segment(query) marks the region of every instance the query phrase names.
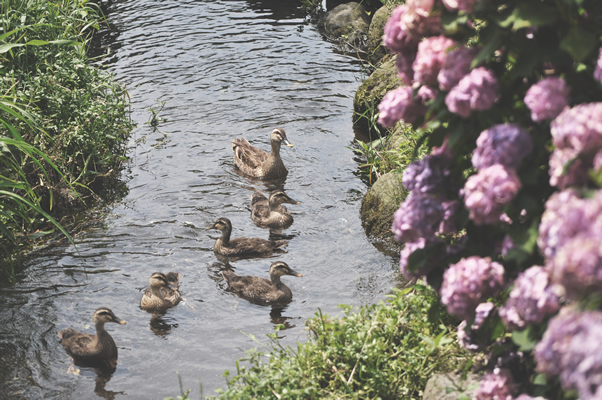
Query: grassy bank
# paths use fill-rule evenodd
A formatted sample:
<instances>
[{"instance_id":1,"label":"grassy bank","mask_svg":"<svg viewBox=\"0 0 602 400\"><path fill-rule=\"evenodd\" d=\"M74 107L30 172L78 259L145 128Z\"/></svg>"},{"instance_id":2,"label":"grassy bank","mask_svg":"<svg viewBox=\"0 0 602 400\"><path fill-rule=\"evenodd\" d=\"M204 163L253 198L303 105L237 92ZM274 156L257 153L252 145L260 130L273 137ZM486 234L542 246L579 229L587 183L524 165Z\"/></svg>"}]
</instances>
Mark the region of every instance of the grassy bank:
<instances>
[{"instance_id":1,"label":"grassy bank","mask_svg":"<svg viewBox=\"0 0 602 400\"><path fill-rule=\"evenodd\" d=\"M98 198L102 181L118 170L125 157L126 139L132 127L128 117L128 100L126 90L115 81L113 76L90 64L87 50L94 31L98 28L103 18L96 4L83 0L4 0L0 6L1 23L0 42L0 119L0 134L4 156L0 162L0 176L2 188L0 195L0 242L5 258L11 258L30 237L30 233L46 225L49 217L71 212L73 208L91 204L89 200Z\"/></svg>"}]
</instances>

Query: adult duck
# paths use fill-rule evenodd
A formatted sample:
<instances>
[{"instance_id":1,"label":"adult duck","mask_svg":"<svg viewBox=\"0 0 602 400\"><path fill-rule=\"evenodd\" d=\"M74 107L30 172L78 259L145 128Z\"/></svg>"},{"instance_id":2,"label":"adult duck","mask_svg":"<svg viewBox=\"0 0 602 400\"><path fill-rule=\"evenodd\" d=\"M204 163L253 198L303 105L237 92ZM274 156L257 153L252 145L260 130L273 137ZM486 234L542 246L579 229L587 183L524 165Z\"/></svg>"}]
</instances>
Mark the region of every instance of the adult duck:
<instances>
[{"instance_id":1,"label":"adult duck","mask_svg":"<svg viewBox=\"0 0 602 400\"><path fill-rule=\"evenodd\" d=\"M216 229L222 232L221 237L216 240L214 247L214 253L221 256L238 258L260 256L268 256L275 251L280 249L288 244L288 240L267 240L259 238L251 238L243 237L231 239L232 226L231 221L227 218L219 218L215 224L205 229Z\"/></svg>"},{"instance_id":2,"label":"adult duck","mask_svg":"<svg viewBox=\"0 0 602 400\"><path fill-rule=\"evenodd\" d=\"M283 128L275 128L271 133L270 137L271 147L271 152L269 153L250 144L244 137L235 139L230 143L234 154L234 163L244 174L261 179L272 179L283 178L287 176L288 172L280 156L281 143L283 143L288 147L294 147L288 140L285 132Z\"/></svg>"}]
</instances>

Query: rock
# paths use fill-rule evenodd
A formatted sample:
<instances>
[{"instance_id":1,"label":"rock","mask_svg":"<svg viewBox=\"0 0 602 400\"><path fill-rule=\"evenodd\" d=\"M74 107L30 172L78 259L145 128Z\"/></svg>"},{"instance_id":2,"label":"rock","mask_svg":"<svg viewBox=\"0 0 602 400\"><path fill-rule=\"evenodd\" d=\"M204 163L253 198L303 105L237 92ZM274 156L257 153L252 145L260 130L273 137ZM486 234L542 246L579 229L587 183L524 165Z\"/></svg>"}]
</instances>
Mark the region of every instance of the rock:
<instances>
[{"instance_id":1,"label":"rock","mask_svg":"<svg viewBox=\"0 0 602 400\"><path fill-rule=\"evenodd\" d=\"M403 84L401 80L397 77L397 69L395 65L396 56L393 56L385 61L375 69L373 73L365 80L355 93L354 102L354 123L364 129L370 129L369 119L378 111L378 106L387 92L396 88Z\"/></svg>"},{"instance_id":2,"label":"rock","mask_svg":"<svg viewBox=\"0 0 602 400\"><path fill-rule=\"evenodd\" d=\"M331 40L338 42L346 43L352 50L354 47L364 51L366 50L368 41L368 32L370 23L370 19L366 12L365 8L361 4L354 2L343 4L337 6L323 15L318 22L318 28Z\"/></svg>"},{"instance_id":3,"label":"rock","mask_svg":"<svg viewBox=\"0 0 602 400\"><path fill-rule=\"evenodd\" d=\"M422 400L456 400L462 396L461 398L472 399L473 396L480 384L480 377L475 374L468 374L467 379L463 381L460 376L451 374L435 374L427 381Z\"/></svg>"},{"instance_id":4,"label":"rock","mask_svg":"<svg viewBox=\"0 0 602 400\"><path fill-rule=\"evenodd\" d=\"M385 56L389 53L388 49L383 46L382 39L384 32L384 27L392 12L393 11L386 6L381 6L374 14L371 21L368 33L368 48L369 58L372 63L376 64Z\"/></svg>"},{"instance_id":5,"label":"rock","mask_svg":"<svg viewBox=\"0 0 602 400\"><path fill-rule=\"evenodd\" d=\"M394 236L391 231L391 227L393 220L393 215L407 195L407 191L402 185L401 181L403 174L399 172L390 172L381 176L367 192L362 200L360 214L363 226L367 235L377 238L384 239L390 239Z\"/></svg>"}]
</instances>

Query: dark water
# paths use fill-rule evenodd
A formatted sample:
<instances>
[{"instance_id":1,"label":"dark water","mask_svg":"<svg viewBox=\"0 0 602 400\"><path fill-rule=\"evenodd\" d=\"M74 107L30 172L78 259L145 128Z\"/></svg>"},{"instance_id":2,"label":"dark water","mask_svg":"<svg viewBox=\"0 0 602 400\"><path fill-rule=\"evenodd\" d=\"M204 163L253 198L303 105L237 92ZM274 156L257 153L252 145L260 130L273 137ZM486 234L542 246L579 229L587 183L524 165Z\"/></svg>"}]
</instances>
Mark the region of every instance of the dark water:
<instances>
[{"instance_id":1,"label":"dark water","mask_svg":"<svg viewBox=\"0 0 602 400\"><path fill-rule=\"evenodd\" d=\"M0 289L0 393L2 398L95 398L97 394L107 398L160 399L178 394L177 370L195 399L201 382L206 395L225 385L223 371L235 371L235 361L245 355L241 350L257 346L246 334L255 335L262 343L277 323L285 322L289 329L282 332L284 344L306 340L305 320L321 308L324 313L340 314L337 304L359 305L378 301L399 281L396 258L382 253L367 240L359 219L359 205L366 186L357 175L357 165L348 147L353 142L352 98L362 78L362 67L354 58L336 53L311 24L306 24L296 2L262 1L121 0L110 3L107 10L114 31L102 40L112 51L105 64L130 90L134 120L139 124L131 139L130 162L122 177L128 186L124 198L106 210L77 240L78 253L71 245L56 245L30 254L16 286ZM240 260L230 264L240 274L266 276L270 262L280 258L304 276L283 278L293 291L295 300L279 314L266 307L251 304L227 292L219 271L225 267L211 251L218 232L204 230L219 217L226 216L234 223L233 236L268 237L269 231L255 227L250 218L250 197L255 188L267 192L265 184L242 176L234 169L229 141L242 134L254 144L268 150L270 130L282 125L295 148L281 150L290 172L285 184L286 193L303 203L290 207L296 222L283 233L291 238L287 253L268 259ZM67 373L71 361L58 343L57 331L70 326L92 333L90 315L99 306L108 306L129 324L107 326L119 348L119 365L109 381L99 379L92 370L82 369L79 376ZM137 308L143 291L153 271L178 271L182 276L182 290L187 301L151 324L151 315ZM157 130L144 124L164 101Z\"/></svg>"}]
</instances>

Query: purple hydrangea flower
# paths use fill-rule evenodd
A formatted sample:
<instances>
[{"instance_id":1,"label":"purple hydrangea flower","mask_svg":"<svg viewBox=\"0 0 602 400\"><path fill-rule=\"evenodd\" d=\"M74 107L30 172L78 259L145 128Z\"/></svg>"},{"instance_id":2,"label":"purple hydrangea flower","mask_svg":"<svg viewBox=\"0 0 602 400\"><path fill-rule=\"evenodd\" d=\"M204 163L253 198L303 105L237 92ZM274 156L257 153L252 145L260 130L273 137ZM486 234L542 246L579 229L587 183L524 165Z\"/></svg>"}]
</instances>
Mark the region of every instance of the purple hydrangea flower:
<instances>
[{"instance_id":1,"label":"purple hydrangea flower","mask_svg":"<svg viewBox=\"0 0 602 400\"><path fill-rule=\"evenodd\" d=\"M490 258L482 258L475 256L461 259L458 263L450 265L443 275L443 282L440 291L441 297L441 301L447 308L448 313L455 315L463 319L470 319L474 313L476 308L481 302L489 297L497 294L504 282L504 269L502 265L496 262L492 262Z\"/></svg>"},{"instance_id":2,"label":"purple hydrangea flower","mask_svg":"<svg viewBox=\"0 0 602 400\"><path fill-rule=\"evenodd\" d=\"M593 162L593 167L594 171L598 171L602 170L602 149L598 151L594 157Z\"/></svg>"},{"instance_id":3,"label":"purple hydrangea flower","mask_svg":"<svg viewBox=\"0 0 602 400\"><path fill-rule=\"evenodd\" d=\"M502 241L499 245L499 248L498 252L504 257L506 257L509 251L515 249L516 245L512 239L509 235L506 235Z\"/></svg>"},{"instance_id":4,"label":"purple hydrangea flower","mask_svg":"<svg viewBox=\"0 0 602 400\"><path fill-rule=\"evenodd\" d=\"M594 78L600 82L601 84L602 82L602 46L599 50L599 57L597 61L596 66L594 73Z\"/></svg>"},{"instance_id":5,"label":"purple hydrangea flower","mask_svg":"<svg viewBox=\"0 0 602 400\"><path fill-rule=\"evenodd\" d=\"M472 162L473 166L478 169L486 168L495 164L500 164L508 168L512 168L517 169L523 158L531 152L532 148L532 141L530 136L526 130L517 125L511 124L499 124L481 132L476 142L478 147L473 151Z\"/></svg>"},{"instance_id":6,"label":"purple hydrangea flower","mask_svg":"<svg viewBox=\"0 0 602 400\"><path fill-rule=\"evenodd\" d=\"M418 116L423 115L426 111L426 107L420 103L419 99L414 98L412 88L403 86L389 92L385 95L378 108L380 113L378 121L381 125L388 127L394 126L397 121L402 121L406 123L412 123Z\"/></svg>"},{"instance_id":7,"label":"purple hydrangea flower","mask_svg":"<svg viewBox=\"0 0 602 400\"><path fill-rule=\"evenodd\" d=\"M475 310L475 316L473 324L467 330L468 321L464 320L458 327L457 332L458 342L461 347L467 350L474 351L478 351L488 344L484 342L483 337L489 337L489 335L484 334L479 334L479 330L483 327L487 328L487 325L483 325L483 324L495 309L495 305L491 302L482 303L477 306Z\"/></svg>"},{"instance_id":8,"label":"purple hydrangea flower","mask_svg":"<svg viewBox=\"0 0 602 400\"><path fill-rule=\"evenodd\" d=\"M479 387L475 393L475 400L512 400L515 389L515 385L510 372L504 369L495 368L493 372L485 375L483 378Z\"/></svg>"},{"instance_id":9,"label":"purple hydrangea flower","mask_svg":"<svg viewBox=\"0 0 602 400\"><path fill-rule=\"evenodd\" d=\"M444 210L444 215L443 219L440 224L437 233L442 234L446 234L453 233L457 231L457 229L454 217L460 203L456 200L451 201L446 201L442 202L442 206Z\"/></svg>"},{"instance_id":10,"label":"purple hydrangea flower","mask_svg":"<svg viewBox=\"0 0 602 400\"><path fill-rule=\"evenodd\" d=\"M441 221L444 216L444 210L440 201L429 195L421 193L417 191L412 191L394 214L394 221L392 226L392 230L397 240L404 243L417 241L421 238L431 239L437 230Z\"/></svg>"},{"instance_id":11,"label":"purple hydrangea flower","mask_svg":"<svg viewBox=\"0 0 602 400\"><path fill-rule=\"evenodd\" d=\"M545 398L538 396L539 397L534 397L530 396L527 394L522 394L515 398L515 400L546 400Z\"/></svg>"},{"instance_id":12,"label":"purple hydrangea flower","mask_svg":"<svg viewBox=\"0 0 602 400\"><path fill-rule=\"evenodd\" d=\"M448 10L453 11L464 11L468 13L471 13L475 4L479 0L443 0L443 3Z\"/></svg>"},{"instance_id":13,"label":"purple hydrangea flower","mask_svg":"<svg viewBox=\"0 0 602 400\"><path fill-rule=\"evenodd\" d=\"M561 383L565 389L576 389L579 394L579 398L584 400L599 399L602 395L602 358L597 351L591 349L599 349L602 345L602 313L598 311L591 311L579 312L570 308L564 308L559 314L550 321L541 341L536 345L534 353L538 371L547 375L559 375Z\"/></svg>"},{"instance_id":14,"label":"purple hydrangea flower","mask_svg":"<svg viewBox=\"0 0 602 400\"><path fill-rule=\"evenodd\" d=\"M525 95L524 102L531 111L531 117L533 121L538 122L555 118L568 104L568 97L570 89L562 78L552 77L548 77L531 86Z\"/></svg>"},{"instance_id":15,"label":"purple hydrangea flower","mask_svg":"<svg viewBox=\"0 0 602 400\"><path fill-rule=\"evenodd\" d=\"M445 102L449 110L465 118L469 117L472 110L488 110L497 101L499 85L498 81L493 72L483 67L480 67L473 70L467 75L462 78L457 85L453 87L446 97Z\"/></svg>"},{"instance_id":16,"label":"purple hydrangea flower","mask_svg":"<svg viewBox=\"0 0 602 400\"><path fill-rule=\"evenodd\" d=\"M437 86L437 77L442 66L446 58L448 49L456 45L453 40L442 35L435 37L430 37L425 39L419 43L416 58L413 64L414 80L423 84Z\"/></svg>"},{"instance_id":17,"label":"purple hydrangea flower","mask_svg":"<svg viewBox=\"0 0 602 400\"><path fill-rule=\"evenodd\" d=\"M589 231L575 236L561 247L556 254L553 260L549 265L552 282L563 285L566 291L566 298L578 300L583 294L602 291L602 236L590 236Z\"/></svg>"},{"instance_id":18,"label":"purple hydrangea flower","mask_svg":"<svg viewBox=\"0 0 602 400\"><path fill-rule=\"evenodd\" d=\"M554 288L550 283L548 272L542 266L533 266L520 274L514 283L514 286L505 305L499 310L499 314L505 324L508 328L513 330L522 329L528 325L542 322L547 315L557 312L560 308L559 297Z\"/></svg>"},{"instance_id":19,"label":"purple hydrangea flower","mask_svg":"<svg viewBox=\"0 0 602 400\"><path fill-rule=\"evenodd\" d=\"M568 108L561 112L551 123L551 131L554 146L559 149L570 148L574 149L576 153L580 153L584 156L593 155L602 148L602 103L584 103L576 106L572 108Z\"/></svg>"},{"instance_id":20,"label":"purple hydrangea flower","mask_svg":"<svg viewBox=\"0 0 602 400\"><path fill-rule=\"evenodd\" d=\"M552 153L550 157L549 164L550 185L563 189L564 189L570 186L582 185L587 183L589 178L587 164L582 158L578 158L579 154L572 148L557 148ZM565 172L565 167L570 162L567 170Z\"/></svg>"},{"instance_id":21,"label":"purple hydrangea flower","mask_svg":"<svg viewBox=\"0 0 602 400\"><path fill-rule=\"evenodd\" d=\"M422 193L429 193L433 194L439 192L444 188L444 184L450 173L451 161L451 155L449 152L442 151L426 155L422 160L416 160L407 166L403 174L402 183L409 191L416 190Z\"/></svg>"},{"instance_id":22,"label":"purple hydrangea flower","mask_svg":"<svg viewBox=\"0 0 602 400\"><path fill-rule=\"evenodd\" d=\"M481 170L476 174L469 177L463 189L465 206L470 211L470 217L477 225L488 224L498 222L503 211L504 206L510 203L514 198L518 192L521 186L520 180L514 171L499 164L496 164Z\"/></svg>"},{"instance_id":23,"label":"purple hydrangea flower","mask_svg":"<svg viewBox=\"0 0 602 400\"><path fill-rule=\"evenodd\" d=\"M437 77L440 90L448 91L458 84L460 80L470 72L470 67L473 60L479 50L478 48L470 48L460 47L449 52L444 61Z\"/></svg>"},{"instance_id":24,"label":"purple hydrangea flower","mask_svg":"<svg viewBox=\"0 0 602 400\"><path fill-rule=\"evenodd\" d=\"M602 228L602 190L598 191L591 199L581 199L575 191L568 189L550 196L546 204L539 228L539 234L537 242L541 252L548 260L552 260L558 251L573 238L582 233L597 237Z\"/></svg>"},{"instance_id":25,"label":"purple hydrangea flower","mask_svg":"<svg viewBox=\"0 0 602 400\"><path fill-rule=\"evenodd\" d=\"M415 48L413 52L409 51L398 54L396 60L396 67L398 72L398 76L402 81L406 85L411 86L413 79L413 72L412 65L416 57L416 49Z\"/></svg>"}]
</instances>

